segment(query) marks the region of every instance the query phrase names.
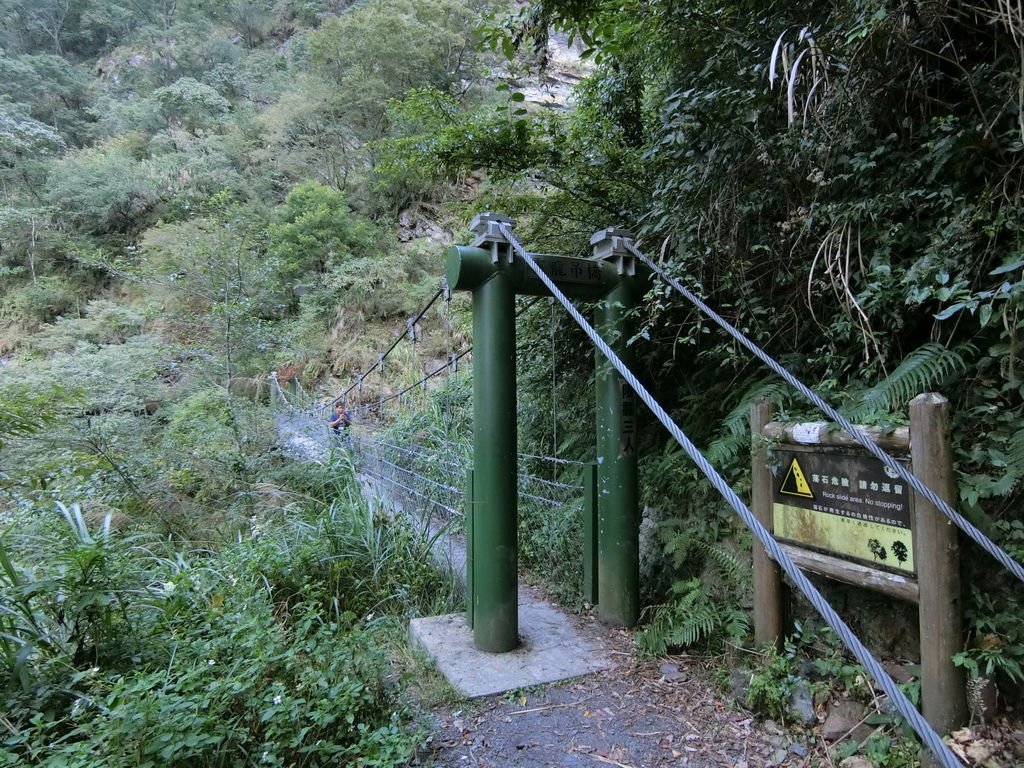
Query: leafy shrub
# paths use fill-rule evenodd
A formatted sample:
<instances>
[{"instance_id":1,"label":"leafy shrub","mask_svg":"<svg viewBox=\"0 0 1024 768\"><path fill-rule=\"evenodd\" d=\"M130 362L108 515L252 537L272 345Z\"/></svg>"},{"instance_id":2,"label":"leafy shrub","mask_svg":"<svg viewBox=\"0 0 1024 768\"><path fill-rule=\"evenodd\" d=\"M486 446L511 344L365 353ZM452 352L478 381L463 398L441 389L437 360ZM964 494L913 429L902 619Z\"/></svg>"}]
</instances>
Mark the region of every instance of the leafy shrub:
<instances>
[{"instance_id":1,"label":"leafy shrub","mask_svg":"<svg viewBox=\"0 0 1024 768\"><path fill-rule=\"evenodd\" d=\"M1013 596L999 604L973 584L970 588L971 599L965 612L970 635L967 648L953 656L954 663L963 668L973 677L986 676L1003 680L1003 690L1010 691L1019 690L1019 686L1024 682L1024 605Z\"/></svg>"},{"instance_id":2,"label":"leafy shrub","mask_svg":"<svg viewBox=\"0 0 1024 768\"><path fill-rule=\"evenodd\" d=\"M25 284L19 288L8 292L5 297L3 315L14 322L30 325L49 322L76 306L79 298L75 284L65 278L55 275L45 275Z\"/></svg>"},{"instance_id":3,"label":"leafy shrub","mask_svg":"<svg viewBox=\"0 0 1024 768\"><path fill-rule=\"evenodd\" d=\"M61 224L78 231L98 235L117 233L136 233L155 220L154 211L159 202L157 186L144 163L132 156L130 137L111 141L102 147L89 148L67 156L53 166L48 181L47 197L58 211L57 216Z\"/></svg>"},{"instance_id":4,"label":"leafy shrub","mask_svg":"<svg viewBox=\"0 0 1024 768\"><path fill-rule=\"evenodd\" d=\"M400 97L411 88L433 86L444 89L454 89L462 78L471 76L475 59L472 42L475 19L469 3L462 0L387 0L373 0L358 5L346 14L326 18L320 28L310 34L310 50L315 68L336 85L337 101L343 106L348 122L370 138L378 137L386 125L384 115L387 99ZM397 50L403 51L401 56L392 55Z\"/></svg>"},{"instance_id":5,"label":"leafy shrub","mask_svg":"<svg viewBox=\"0 0 1024 768\"><path fill-rule=\"evenodd\" d=\"M122 538L106 522L92 532L78 508L65 509L59 530L40 523L28 534L8 536L0 553L0 658L6 733L0 739L0 765L93 766L212 766L258 764L286 766L401 765L407 762L421 735L407 726L411 715L394 686L382 633L389 625L372 620L377 613L410 614L425 606L451 608L452 587L429 566L430 538L366 510L344 467L332 466L295 479L311 493L293 495L286 516L253 522L254 536L241 537L217 551L169 552L160 541ZM336 493L343 500L324 503Z\"/></svg>"},{"instance_id":6,"label":"leafy shrub","mask_svg":"<svg viewBox=\"0 0 1024 768\"><path fill-rule=\"evenodd\" d=\"M406 710L392 701L385 681L389 670L386 656L365 631L353 628L351 624L325 620L314 605L294 605L288 627L276 623L274 602L266 590L232 589L225 593L188 595L197 602L195 608L174 618L173 627L185 634L168 666L98 679L91 687L89 699L80 698L62 726L73 726L51 758L73 765L121 766L127 758L139 765L202 766L249 763L283 766L324 766L341 764L402 765L410 756L416 737L402 730Z\"/></svg>"},{"instance_id":7,"label":"leafy shrub","mask_svg":"<svg viewBox=\"0 0 1024 768\"><path fill-rule=\"evenodd\" d=\"M191 77L182 77L171 85L153 91L152 98L158 103L165 118L173 125L179 125L190 131L222 125L231 107L230 102L218 93L213 87L199 82Z\"/></svg>"},{"instance_id":8,"label":"leafy shrub","mask_svg":"<svg viewBox=\"0 0 1024 768\"><path fill-rule=\"evenodd\" d=\"M257 471L266 465L273 434L273 427L266 412L244 398L232 398L227 390L213 387L196 391L168 410L169 422L163 438L163 460L174 465L174 477L177 482L188 481L175 488L203 502L219 501L228 507L232 498L245 504L250 500L244 493L257 478Z\"/></svg>"},{"instance_id":9,"label":"leafy shrub","mask_svg":"<svg viewBox=\"0 0 1024 768\"><path fill-rule=\"evenodd\" d=\"M45 327L28 339L25 346L27 351L39 353L71 352L82 342L93 345L120 344L141 333L146 321L146 315L137 309L105 300L92 300L85 305L82 317L61 317L54 325ZM158 343L154 337L154 346Z\"/></svg>"},{"instance_id":10,"label":"leafy shrub","mask_svg":"<svg viewBox=\"0 0 1024 768\"><path fill-rule=\"evenodd\" d=\"M797 672L791 645L785 653L779 653L771 648L766 649L750 677L750 681L745 704L768 717L783 722L788 718L788 702L795 683L801 679Z\"/></svg>"}]
</instances>

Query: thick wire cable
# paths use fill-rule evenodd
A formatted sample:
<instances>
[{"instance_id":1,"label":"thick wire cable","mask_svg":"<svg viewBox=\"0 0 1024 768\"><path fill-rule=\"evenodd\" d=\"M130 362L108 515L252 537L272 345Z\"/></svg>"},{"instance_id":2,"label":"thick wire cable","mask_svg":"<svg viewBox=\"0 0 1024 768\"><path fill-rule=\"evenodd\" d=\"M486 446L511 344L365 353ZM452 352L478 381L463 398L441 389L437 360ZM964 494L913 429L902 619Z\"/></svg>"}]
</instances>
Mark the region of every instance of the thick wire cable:
<instances>
[{"instance_id":1,"label":"thick wire cable","mask_svg":"<svg viewBox=\"0 0 1024 768\"><path fill-rule=\"evenodd\" d=\"M533 481L549 487L561 489L583 491L583 486L581 485L568 484L556 481L549 480L537 476L525 474L520 474L518 479Z\"/></svg>"},{"instance_id":2,"label":"thick wire cable","mask_svg":"<svg viewBox=\"0 0 1024 768\"><path fill-rule=\"evenodd\" d=\"M424 459L433 463L437 463L445 465L458 471L464 471L467 467L466 463L461 463L445 459L435 459L436 451L425 452L403 447L376 438L368 437L367 442L393 449L402 453ZM444 443L442 440L441 444L456 445L453 443Z\"/></svg>"},{"instance_id":3,"label":"thick wire cable","mask_svg":"<svg viewBox=\"0 0 1024 768\"><path fill-rule=\"evenodd\" d=\"M437 292L410 322L405 331L395 338L392 343L374 365L358 375L356 381L330 401L327 405L329 407L342 400L354 389L358 386L360 380L372 373L391 353L409 333L409 327L414 327L425 315L434 304L444 293L444 289L442 286Z\"/></svg>"},{"instance_id":4,"label":"thick wire cable","mask_svg":"<svg viewBox=\"0 0 1024 768\"><path fill-rule=\"evenodd\" d=\"M379 407L386 403L402 397L414 389L422 387L426 382L439 375L447 369L451 368L454 364L472 351L472 347L470 347L444 364L414 383L399 392L382 399L360 405L355 409L357 413L365 413L375 407ZM346 390L335 402L346 394L350 390Z\"/></svg>"},{"instance_id":5,"label":"thick wire cable","mask_svg":"<svg viewBox=\"0 0 1024 768\"><path fill-rule=\"evenodd\" d=\"M373 424L368 423L364 425L368 431L385 432L392 438L409 438L418 434L422 430L416 429L407 429L403 431L388 430ZM431 436L431 449L435 445L442 445L455 448L468 450L468 446L463 442L439 438L435 436ZM391 447L406 451L416 451L422 455L429 455L432 451L417 451L417 448L422 447L419 443L412 442L413 447L405 447L390 443L382 438L374 438Z\"/></svg>"},{"instance_id":6,"label":"thick wire cable","mask_svg":"<svg viewBox=\"0 0 1024 768\"><path fill-rule=\"evenodd\" d=\"M465 471L468 462L445 458L437 458L438 448L443 447L462 449L464 445L453 441L435 440L429 449L423 450L416 448L404 447L379 438L370 438L375 442L385 447L393 449L405 454L417 457L429 462L441 464L458 471ZM408 437L410 433L397 433L395 437ZM452 455L462 455L453 450Z\"/></svg>"},{"instance_id":7,"label":"thick wire cable","mask_svg":"<svg viewBox=\"0 0 1024 768\"><path fill-rule=\"evenodd\" d=\"M364 403L356 408L356 413L368 413L373 407L382 408L384 404L400 398L416 388L421 387L428 381L454 366L461 359L472 352L472 346L446 362L446 363L399 392L371 403ZM375 365L370 368L358 378L361 378L372 372L408 334L407 331L396 339ZM414 326L444 292L443 287L418 315L410 322L410 326ZM358 385L358 380L327 404L327 408L341 400ZM518 310L515 316L517 319L539 302L539 298L535 298Z\"/></svg>"},{"instance_id":8,"label":"thick wire cable","mask_svg":"<svg viewBox=\"0 0 1024 768\"><path fill-rule=\"evenodd\" d=\"M564 459L556 457L542 456L523 453L519 453L517 457L522 458L531 459L553 463L557 464L568 465L582 466L585 462L574 460Z\"/></svg>"},{"instance_id":9,"label":"thick wire cable","mask_svg":"<svg viewBox=\"0 0 1024 768\"><path fill-rule=\"evenodd\" d=\"M464 493L461 489L438 482L403 466L394 463L378 455L374 457L375 461L384 464L404 473L449 492L459 494Z\"/></svg>"},{"instance_id":10,"label":"thick wire cable","mask_svg":"<svg viewBox=\"0 0 1024 768\"><path fill-rule=\"evenodd\" d=\"M535 495L522 491L518 491L518 497L525 498L537 501L553 507L561 507L570 506L570 502L561 501Z\"/></svg>"},{"instance_id":11,"label":"thick wire cable","mask_svg":"<svg viewBox=\"0 0 1024 768\"><path fill-rule=\"evenodd\" d=\"M442 366L400 392L378 401L377 405L382 405L406 394L413 389L421 386L426 382L452 366L473 350L471 346ZM345 396L358 386L358 381L373 372L390 354L408 334L408 329L396 338L375 364L357 377L357 381L351 385L328 403L326 407L329 407L345 398ZM428 303L408 325L413 327L445 292L442 287ZM540 298L535 298L516 313L515 318L519 317L531 308L538 302ZM366 410L371 404L359 405L359 410Z\"/></svg>"},{"instance_id":12,"label":"thick wire cable","mask_svg":"<svg viewBox=\"0 0 1024 768\"><path fill-rule=\"evenodd\" d=\"M464 492L461 489L439 482L400 465L390 461L377 454L375 460L447 491L460 494ZM520 481L535 482L553 488L581 492L582 486L557 482L526 474L519 474ZM379 440L370 438L367 442L388 447L399 452L419 458L429 458L431 454L405 448ZM519 495L552 505L564 505L566 502L523 492ZM458 470L463 470L464 466L451 462L443 461L443 463Z\"/></svg>"},{"instance_id":13,"label":"thick wire cable","mask_svg":"<svg viewBox=\"0 0 1024 768\"><path fill-rule=\"evenodd\" d=\"M431 497L421 493L399 482L393 478L377 473L370 469L364 468L364 472L374 478L402 489L430 503L454 516L461 516L463 513L444 504Z\"/></svg>"},{"instance_id":14,"label":"thick wire cable","mask_svg":"<svg viewBox=\"0 0 1024 768\"><path fill-rule=\"evenodd\" d=\"M466 463L460 463L444 459L435 459L436 453L432 451L419 451L415 449L398 445L376 438L367 438L367 442L394 450L403 454L445 465L458 471L464 471L467 467ZM519 474L520 481L535 482L551 488L581 492L583 486L576 484L571 484L554 481L528 474ZM383 459L378 459L401 470L447 490L461 492L457 489L437 482L398 465L393 464ZM563 503L544 497L530 497L554 504ZM458 447L459 444L449 441L438 441L443 445Z\"/></svg>"},{"instance_id":15,"label":"thick wire cable","mask_svg":"<svg viewBox=\"0 0 1024 768\"><path fill-rule=\"evenodd\" d=\"M732 489L630 370L537 264L504 224L499 224L499 229L515 252L520 256L637 394L754 534L769 553L888 696L898 710L944 768L962 768L962 764L861 642Z\"/></svg>"},{"instance_id":16,"label":"thick wire cable","mask_svg":"<svg viewBox=\"0 0 1024 768\"><path fill-rule=\"evenodd\" d=\"M1024 582L1024 567L961 515L953 507L839 413L826 402L742 333L633 246L629 245L629 250L670 285L794 388L848 433L863 447L906 482L917 492L937 508L983 549L1020 580Z\"/></svg>"}]
</instances>

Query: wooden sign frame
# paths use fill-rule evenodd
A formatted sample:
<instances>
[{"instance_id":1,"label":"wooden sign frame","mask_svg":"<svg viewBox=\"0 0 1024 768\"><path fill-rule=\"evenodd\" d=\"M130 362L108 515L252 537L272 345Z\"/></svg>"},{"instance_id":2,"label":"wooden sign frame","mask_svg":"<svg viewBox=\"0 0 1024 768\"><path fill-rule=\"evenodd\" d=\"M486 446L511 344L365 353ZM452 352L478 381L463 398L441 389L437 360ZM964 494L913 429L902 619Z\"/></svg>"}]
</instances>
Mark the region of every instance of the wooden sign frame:
<instances>
[{"instance_id":1,"label":"wooden sign frame","mask_svg":"<svg viewBox=\"0 0 1024 768\"><path fill-rule=\"evenodd\" d=\"M918 579L785 542L781 547L799 568L856 586L871 589L918 605L921 652L922 711L926 719L941 734L965 723L967 711L963 670L953 665L952 658L962 647L962 615L959 570L958 529L932 504L917 492L912 493L913 554ZM863 432L886 452L909 456L916 477L945 501L953 503L955 490L949 429L948 402L942 395L929 393L916 396L910 403L910 425L886 433L877 428L863 428ZM752 445L752 512L770 532L774 532L773 498L777 481L769 468L769 447L774 443L850 448L859 445L851 436L824 423L786 424L772 422L775 407L765 398L753 404L751 411ZM755 643L780 645L784 634L785 596L779 567L756 540L753 549Z\"/></svg>"}]
</instances>

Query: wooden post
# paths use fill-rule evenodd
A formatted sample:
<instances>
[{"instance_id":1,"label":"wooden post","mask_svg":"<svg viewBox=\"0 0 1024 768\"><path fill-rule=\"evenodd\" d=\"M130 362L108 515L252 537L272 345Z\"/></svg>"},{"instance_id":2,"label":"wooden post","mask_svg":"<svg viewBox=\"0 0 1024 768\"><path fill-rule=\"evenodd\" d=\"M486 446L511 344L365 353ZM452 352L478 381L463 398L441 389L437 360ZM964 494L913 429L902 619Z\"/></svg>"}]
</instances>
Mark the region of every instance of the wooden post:
<instances>
[{"instance_id":1,"label":"wooden post","mask_svg":"<svg viewBox=\"0 0 1024 768\"><path fill-rule=\"evenodd\" d=\"M944 514L920 495L914 493L914 553L919 585L919 618L922 670L922 713L929 723L940 734L947 733L966 722L966 699L963 672L952 663L952 656L962 649L962 619L957 528ZM948 425L948 400L939 394L925 393L914 398L909 405L912 468L915 475L945 501L953 503L955 489L953 477L952 454ZM931 764L926 757L922 764Z\"/></svg>"},{"instance_id":2,"label":"wooden post","mask_svg":"<svg viewBox=\"0 0 1024 768\"><path fill-rule=\"evenodd\" d=\"M758 647L770 642L780 649L783 635L783 588L780 569L756 539L753 544L754 618L755 641ZM766 398L761 398L752 405L750 418L752 439L751 509L757 519L769 532L773 531L773 478L768 466L768 452L763 433L765 425L771 421L774 415L774 405Z\"/></svg>"}]
</instances>

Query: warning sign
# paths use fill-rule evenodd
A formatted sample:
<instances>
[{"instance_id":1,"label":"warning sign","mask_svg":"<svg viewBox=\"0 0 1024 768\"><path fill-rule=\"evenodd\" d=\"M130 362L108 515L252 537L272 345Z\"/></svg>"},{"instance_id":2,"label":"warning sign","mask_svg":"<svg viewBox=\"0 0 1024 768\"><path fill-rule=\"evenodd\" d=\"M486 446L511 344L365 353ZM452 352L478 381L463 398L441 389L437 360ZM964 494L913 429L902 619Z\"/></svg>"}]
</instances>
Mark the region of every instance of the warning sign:
<instances>
[{"instance_id":1,"label":"warning sign","mask_svg":"<svg viewBox=\"0 0 1024 768\"><path fill-rule=\"evenodd\" d=\"M789 470L779 490L781 494L796 496L809 499L814 499L814 495L800 466L796 457L793 457Z\"/></svg>"},{"instance_id":2,"label":"warning sign","mask_svg":"<svg viewBox=\"0 0 1024 768\"><path fill-rule=\"evenodd\" d=\"M773 517L775 536L794 543L864 562L883 569L914 573L910 495L909 488L898 476L873 457L852 451L814 449L794 446L772 450L775 467Z\"/></svg>"}]
</instances>

